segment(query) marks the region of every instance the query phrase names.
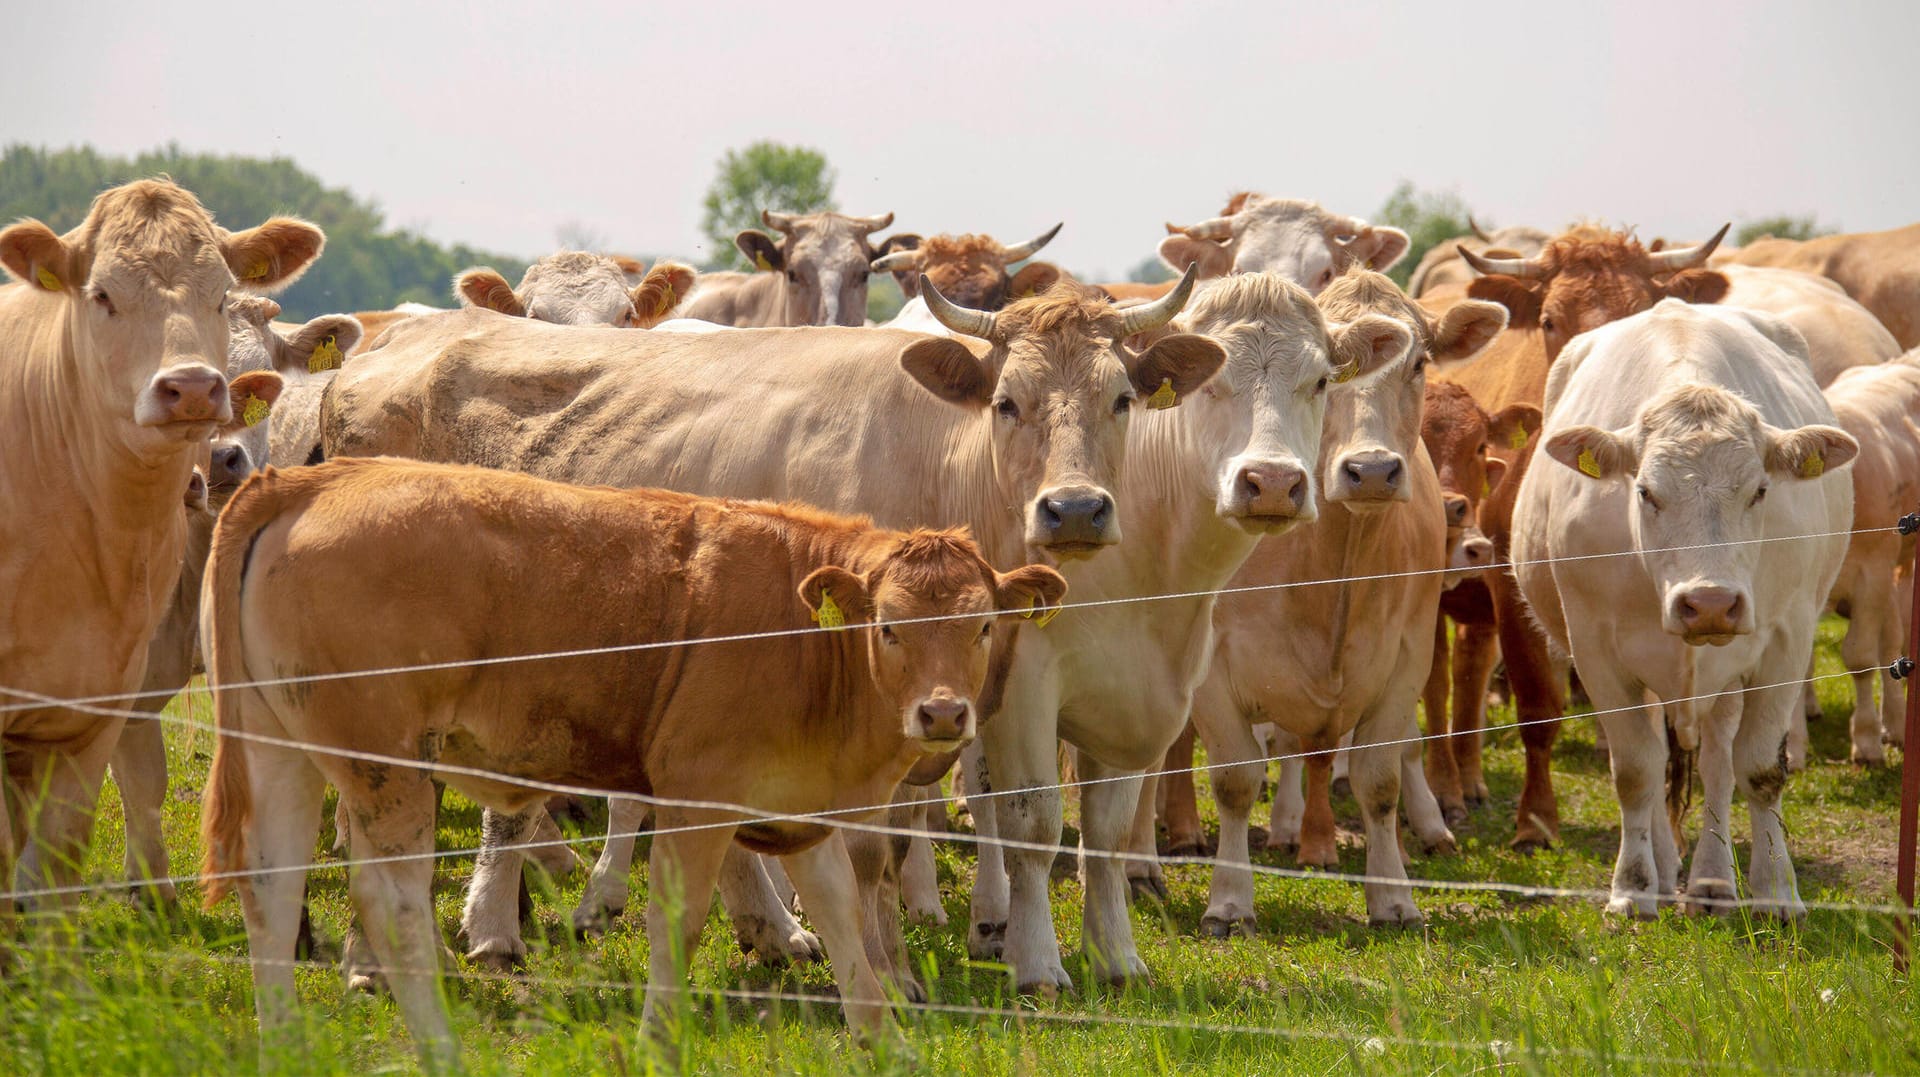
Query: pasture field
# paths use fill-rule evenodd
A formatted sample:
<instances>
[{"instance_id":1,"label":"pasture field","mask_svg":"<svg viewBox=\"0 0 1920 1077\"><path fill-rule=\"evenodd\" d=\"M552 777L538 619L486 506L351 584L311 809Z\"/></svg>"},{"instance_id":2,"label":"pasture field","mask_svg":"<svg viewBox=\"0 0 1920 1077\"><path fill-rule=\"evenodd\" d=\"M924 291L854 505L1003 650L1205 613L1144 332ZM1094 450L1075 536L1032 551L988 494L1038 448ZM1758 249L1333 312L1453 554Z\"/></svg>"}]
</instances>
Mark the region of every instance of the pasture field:
<instances>
[{"instance_id":1,"label":"pasture field","mask_svg":"<svg viewBox=\"0 0 1920 1077\"><path fill-rule=\"evenodd\" d=\"M1208 885L1205 866L1169 866L1166 906L1135 905L1135 930L1154 985L1124 991L1087 985L1059 1000L1013 997L999 968L968 963L963 932L973 860L967 846L941 845L939 857L949 928L908 927L936 1005L1003 1012L906 1011L900 1035L862 1050L845 1033L824 966L769 971L739 954L717 905L694 966L697 988L736 993L698 1005L680 1031L678 1065L701 1073L1374 1072L1920 1072L1920 1012L1910 983L1892 972L1885 916L1816 910L1799 926L1665 914L1655 923L1623 925L1604 919L1594 899L1540 900L1488 892L1417 890L1425 929L1371 931L1355 883L1260 876L1258 938L1217 941L1197 937ZM66 925L15 925L0 985L0 1073L246 1073L259 1066L245 936L236 902L201 913L196 887L186 886L180 910L157 916L114 894L91 895ZM603 941L576 944L565 924L583 881L575 877L540 902L524 979L466 975L447 982L467 1065L477 1072L645 1073L674 1070L675 1061L642 1041L637 1024L646 959L640 879L629 911ZM1847 764L1848 681L1834 676L1818 682L1826 718L1813 724L1810 768L1790 782L1785 817L1803 896L1808 902L1892 903L1898 772ZM1605 889L1616 846L1616 806L1589 719L1567 722L1555 755L1564 842L1528 859L1508 852L1521 758L1512 730L1492 735L1486 759L1493 800L1459 830L1460 853L1413 860L1413 877ZM299 974L308 1016L301 1047L278 1060L295 1073L413 1072L414 1055L390 1000L347 993L336 970L319 962ZM197 798L213 744L211 733L170 726L168 828L177 873L197 863ZM314 916L325 957L335 957L349 912L344 871L313 873ZM119 801L110 783L102 801L89 878L118 878L123 845ZM436 895L442 926L453 932L471 858L448 857L439 864ZM439 847L468 850L479 844L479 811L450 794ZM1079 889L1063 856L1054 888L1062 938L1077 941ZM1835 673L1841 621L1822 624L1817 672ZM1359 831L1356 805L1335 801L1344 838ZM1341 871L1363 871L1362 850L1343 839ZM210 720L205 694L172 710ZM739 994L806 995L817 1001L743 997ZM1735 834L1747 832L1744 807L1736 804ZM1289 867L1277 854L1256 854L1258 863Z\"/></svg>"}]
</instances>

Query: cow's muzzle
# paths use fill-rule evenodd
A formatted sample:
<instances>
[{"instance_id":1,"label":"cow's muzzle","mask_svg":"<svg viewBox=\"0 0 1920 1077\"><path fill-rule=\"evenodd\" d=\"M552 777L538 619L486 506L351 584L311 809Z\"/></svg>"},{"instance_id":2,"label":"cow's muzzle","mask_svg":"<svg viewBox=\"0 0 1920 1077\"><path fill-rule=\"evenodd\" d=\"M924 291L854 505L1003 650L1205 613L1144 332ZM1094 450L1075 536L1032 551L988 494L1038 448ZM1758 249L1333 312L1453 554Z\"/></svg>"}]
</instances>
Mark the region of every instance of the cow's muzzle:
<instances>
[{"instance_id":1,"label":"cow's muzzle","mask_svg":"<svg viewBox=\"0 0 1920 1077\"><path fill-rule=\"evenodd\" d=\"M238 487L253 468L245 448L235 442L222 440L214 443L211 448L207 485L216 492L230 492Z\"/></svg>"},{"instance_id":2,"label":"cow's muzzle","mask_svg":"<svg viewBox=\"0 0 1920 1077\"><path fill-rule=\"evenodd\" d=\"M1675 589L1668 597L1665 628L1689 644L1722 646L1731 642L1735 637L1752 631L1751 604L1742 590L1716 585L1691 585Z\"/></svg>"},{"instance_id":3,"label":"cow's muzzle","mask_svg":"<svg viewBox=\"0 0 1920 1077\"><path fill-rule=\"evenodd\" d=\"M201 363L189 363L168 368L156 374L136 401L135 420L141 426L157 427L184 424L210 426L231 421L231 407L225 375L212 367Z\"/></svg>"},{"instance_id":4,"label":"cow's muzzle","mask_svg":"<svg viewBox=\"0 0 1920 1077\"><path fill-rule=\"evenodd\" d=\"M973 711L969 700L950 694L942 689L924 698L909 710L907 735L912 739L919 741L924 749L930 752L946 751L973 739L976 731Z\"/></svg>"},{"instance_id":5,"label":"cow's muzzle","mask_svg":"<svg viewBox=\"0 0 1920 1077\"><path fill-rule=\"evenodd\" d=\"M1405 483L1407 471L1403 459L1399 454L1384 450L1367 450L1348 454L1339 458L1334 469L1334 488L1329 495L1329 500L1352 502L1379 502L1407 500L1409 495Z\"/></svg>"},{"instance_id":6,"label":"cow's muzzle","mask_svg":"<svg viewBox=\"0 0 1920 1077\"><path fill-rule=\"evenodd\" d=\"M1284 530L1296 523L1310 521L1314 516L1312 486L1306 471L1295 463L1276 461L1247 461L1235 469L1227 495L1220 507L1220 514L1257 533Z\"/></svg>"},{"instance_id":7,"label":"cow's muzzle","mask_svg":"<svg viewBox=\"0 0 1920 1077\"><path fill-rule=\"evenodd\" d=\"M1120 541L1120 530L1114 500L1106 491L1089 486L1059 488L1041 493L1032 506L1028 529L1029 544L1043 547L1057 556L1070 557L1090 555L1102 547Z\"/></svg>"}]
</instances>

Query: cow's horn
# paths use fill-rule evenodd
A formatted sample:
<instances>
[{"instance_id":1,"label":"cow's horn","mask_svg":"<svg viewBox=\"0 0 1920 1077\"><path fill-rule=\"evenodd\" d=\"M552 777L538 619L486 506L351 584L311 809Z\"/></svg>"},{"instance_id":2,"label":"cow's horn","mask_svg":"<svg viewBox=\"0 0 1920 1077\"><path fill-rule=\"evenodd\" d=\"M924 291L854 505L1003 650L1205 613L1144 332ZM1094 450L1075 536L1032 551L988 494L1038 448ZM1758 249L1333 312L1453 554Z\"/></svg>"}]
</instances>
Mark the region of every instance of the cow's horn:
<instances>
[{"instance_id":1,"label":"cow's horn","mask_svg":"<svg viewBox=\"0 0 1920 1077\"><path fill-rule=\"evenodd\" d=\"M1203 221L1197 224L1183 228L1172 225L1168 226L1170 231L1198 240L1226 241L1232 237L1231 219L1227 217L1219 217Z\"/></svg>"},{"instance_id":2,"label":"cow's horn","mask_svg":"<svg viewBox=\"0 0 1920 1077\"><path fill-rule=\"evenodd\" d=\"M1122 311L1123 320L1121 333L1123 337L1158 328L1170 321L1183 310L1193 291L1197 275L1197 263L1190 264L1175 288L1160 299L1148 304L1126 308Z\"/></svg>"},{"instance_id":3,"label":"cow's horn","mask_svg":"<svg viewBox=\"0 0 1920 1077\"><path fill-rule=\"evenodd\" d=\"M1479 273L1487 275L1498 274L1526 279L1543 277L1545 273L1545 266L1535 259L1509 258L1491 258L1476 254L1462 245L1456 244L1456 249L1464 260Z\"/></svg>"},{"instance_id":4,"label":"cow's horn","mask_svg":"<svg viewBox=\"0 0 1920 1077\"><path fill-rule=\"evenodd\" d=\"M1003 260L1009 263L1026 260L1043 248L1056 236L1063 226L1062 222L1042 234L1024 243L1002 248Z\"/></svg>"},{"instance_id":5,"label":"cow's horn","mask_svg":"<svg viewBox=\"0 0 1920 1077\"><path fill-rule=\"evenodd\" d=\"M876 273L904 271L918 269L921 263L922 253L917 249L895 250L871 262L870 271Z\"/></svg>"},{"instance_id":6,"label":"cow's horn","mask_svg":"<svg viewBox=\"0 0 1920 1077\"><path fill-rule=\"evenodd\" d=\"M865 234L880 230L890 226L894 218L894 214L889 212L883 214L865 217L852 217L848 218L853 224L856 231Z\"/></svg>"},{"instance_id":7,"label":"cow's horn","mask_svg":"<svg viewBox=\"0 0 1920 1077\"><path fill-rule=\"evenodd\" d=\"M762 221L767 227L779 232L786 233L792 230L796 218L794 214L780 213L763 209L761 216Z\"/></svg>"},{"instance_id":8,"label":"cow's horn","mask_svg":"<svg viewBox=\"0 0 1920 1077\"><path fill-rule=\"evenodd\" d=\"M1695 247L1681 248L1651 252L1646 256L1654 272L1670 272L1702 265L1722 241L1731 227L1729 221L1707 241Z\"/></svg>"},{"instance_id":9,"label":"cow's horn","mask_svg":"<svg viewBox=\"0 0 1920 1077\"><path fill-rule=\"evenodd\" d=\"M945 327L959 334L987 339L993 339L996 328L997 314L957 305L943 297L927 276L923 274L919 278L920 293L934 317Z\"/></svg>"},{"instance_id":10,"label":"cow's horn","mask_svg":"<svg viewBox=\"0 0 1920 1077\"><path fill-rule=\"evenodd\" d=\"M1467 222L1473 235L1482 241L1490 244L1494 242L1493 238L1481 227L1470 213L1467 216Z\"/></svg>"}]
</instances>

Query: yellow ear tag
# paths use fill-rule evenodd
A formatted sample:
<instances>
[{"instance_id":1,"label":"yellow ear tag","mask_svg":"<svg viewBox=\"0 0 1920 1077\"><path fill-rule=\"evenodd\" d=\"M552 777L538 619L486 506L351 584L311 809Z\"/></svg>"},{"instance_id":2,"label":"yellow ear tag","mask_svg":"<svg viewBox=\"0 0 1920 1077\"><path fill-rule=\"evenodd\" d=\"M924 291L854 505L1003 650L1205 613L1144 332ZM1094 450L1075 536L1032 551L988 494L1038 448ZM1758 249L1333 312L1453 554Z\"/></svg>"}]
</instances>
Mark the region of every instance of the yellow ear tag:
<instances>
[{"instance_id":1,"label":"yellow ear tag","mask_svg":"<svg viewBox=\"0 0 1920 1077\"><path fill-rule=\"evenodd\" d=\"M1824 455L1816 451L1804 460L1800 470L1801 477L1807 479L1817 478L1823 474L1825 469Z\"/></svg>"},{"instance_id":2,"label":"yellow ear tag","mask_svg":"<svg viewBox=\"0 0 1920 1077\"><path fill-rule=\"evenodd\" d=\"M672 282L669 280L664 283L664 290L654 312L655 317L663 315L672 309L677 303L677 294Z\"/></svg>"},{"instance_id":3,"label":"yellow ear tag","mask_svg":"<svg viewBox=\"0 0 1920 1077\"><path fill-rule=\"evenodd\" d=\"M1038 597L1030 598L1029 608L1020 615L1030 620L1039 628L1045 628L1059 613L1061 609L1057 606L1041 610Z\"/></svg>"},{"instance_id":4,"label":"yellow ear tag","mask_svg":"<svg viewBox=\"0 0 1920 1077\"><path fill-rule=\"evenodd\" d=\"M755 266L761 271L772 271L774 268L763 253L756 252L754 259Z\"/></svg>"},{"instance_id":5,"label":"yellow ear tag","mask_svg":"<svg viewBox=\"0 0 1920 1077\"><path fill-rule=\"evenodd\" d=\"M1343 384L1354 379L1358 373L1358 363L1351 363L1343 366L1335 370L1331 379L1334 384Z\"/></svg>"},{"instance_id":6,"label":"yellow ear tag","mask_svg":"<svg viewBox=\"0 0 1920 1077\"><path fill-rule=\"evenodd\" d=\"M1527 430L1522 426L1516 426L1509 437L1509 448L1516 451L1524 449L1528 443L1529 437Z\"/></svg>"},{"instance_id":7,"label":"yellow ear tag","mask_svg":"<svg viewBox=\"0 0 1920 1077\"><path fill-rule=\"evenodd\" d=\"M1483 477L1481 497L1484 502L1490 495L1490 483Z\"/></svg>"},{"instance_id":8,"label":"yellow ear tag","mask_svg":"<svg viewBox=\"0 0 1920 1077\"><path fill-rule=\"evenodd\" d=\"M241 417L245 426L252 427L263 421L269 416L270 406L268 402L257 396L250 396L242 409Z\"/></svg>"},{"instance_id":9,"label":"yellow ear tag","mask_svg":"<svg viewBox=\"0 0 1920 1077\"><path fill-rule=\"evenodd\" d=\"M1600 478L1602 473L1597 459L1590 448L1582 447L1577 460L1577 466L1580 471L1594 478Z\"/></svg>"},{"instance_id":10,"label":"yellow ear tag","mask_svg":"<svg viewBox=\"0 0 1920 1077\"><path fill-rule=\"evenodd\" d=\"M268 276L271 268L269 264L263 262L251 267L246 274L246 279L253 280L261 279Z\"/></svg>"},{"instance_id":11,"label":"yellow ear tag","mask_svg":"<svg viewBox=\"0 0 1920 1077\"><path fill-rule=\"evenodd\" d=\"M1177 394L1172 387L1170 378L1165 378L1158 389L1146 399L1146 403L1149 408L1159 410L1174 407L1178 402Z\"/></svg>"},{"instance_id":12,"label":"yellow ear tag","mask_svg":"<svg viewBox=\"0 0 1920 1077\"><path fill-rule=\"evenodd\" d=\"M60 291L62 286L57 276L51 271L44 267L38 267L36 274L37 282L47 291Z\"/></svg>"},{"instance_id":13,"label":"yellow ear tag","mask_svg":"<svg viewBox=\"0 0 1920 1077\"><path fill-rule=\"evenodd\" d=\"M844 614L832 598L830 593L822 592L820 605L812 614L812 620L824 629L836 629L844 627L846 623Z\"/></svg>"},{"instance_id":14,"label":"yellow ear tag","mask_svg":"<svg viewBox=\"0 0 1920 1077\"><path fill-rule=\"evenodd\" d=\"M336 343L336 338L330 334L314 349L309 358L307 366L310 373L316 374L340 368L342 361L342 355Z\"/></svg>"}]
</instances>

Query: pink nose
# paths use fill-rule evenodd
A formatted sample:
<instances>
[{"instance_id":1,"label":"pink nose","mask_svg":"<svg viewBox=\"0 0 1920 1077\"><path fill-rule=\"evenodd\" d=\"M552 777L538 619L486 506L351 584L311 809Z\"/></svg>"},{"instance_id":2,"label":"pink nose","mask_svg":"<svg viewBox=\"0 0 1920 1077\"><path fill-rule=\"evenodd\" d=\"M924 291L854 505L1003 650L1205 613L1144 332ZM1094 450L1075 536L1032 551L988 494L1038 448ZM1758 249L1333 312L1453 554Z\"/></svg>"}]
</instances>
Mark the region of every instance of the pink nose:
<instances>
[{"instance_id":1,"label":"pink nose","mask_svg":"<svg viewBox=\"0 0 1920 1077\"><path fill-rule=\"evenodd\" d=\"M168 422L226 421L232 416L225 377L210 367L202 365L189 365L166 371L154 379L151 388L155 401L159 404Z\"/></svg>"},{"instance_id":2,"label":"pink nose","mask_svg":"<svg viewBox=\"0 0 1920 1077\"><path fill-rule=\"evenodd\" d=\"M1482 567L1491 563L1493 555L1493 543L1483 536L1475 536L1462 540L1460 547L1461 558L1468 567Z\"/></svg>"},{"instance_id":3,"label":"pink nose","mask_svg":"<svg viewBox=\"0 0 1920 1077\"><path fill-rule=\"evenodd\" d=\"M1745 599L1739 592L1723 587L1708 586L1693 588L1676 595L1674 601L1674 614L1686 637L1728 636L1739 633Z\"/></svg>"},{"instance_id":4,"label":"pink nose","mask_svg":"<svg viewBox=\"0 0 1920 1077\"><path fill-rule=\"evenodd\" d=\"M933 740L953 740L965 735L969 706L965 701L945 696L940 696L923 701L917 710L923 737Z\"/></svg>"},{"instance_id":5,"label":"pink nose","mask_svg":"<svg viewBox=\"0 0 1920 1077\"><path fill-rule=\"evenodd\" d=\"M1304 506L1308 488L1307 477L1301 469L1290 465L1270 463L1254 463L1241 468L1236 478L1250 516L1289 517L1297 515Z\"/></svg>"}]
</instances>

